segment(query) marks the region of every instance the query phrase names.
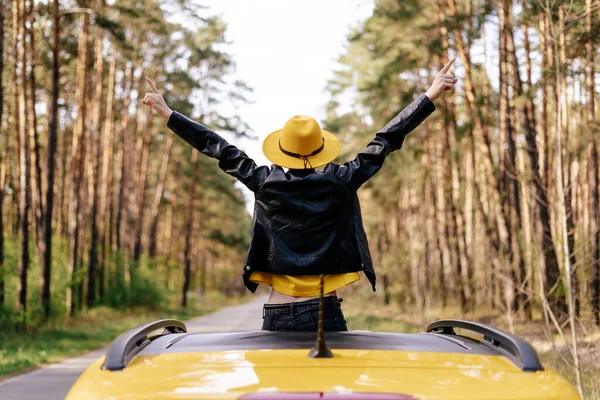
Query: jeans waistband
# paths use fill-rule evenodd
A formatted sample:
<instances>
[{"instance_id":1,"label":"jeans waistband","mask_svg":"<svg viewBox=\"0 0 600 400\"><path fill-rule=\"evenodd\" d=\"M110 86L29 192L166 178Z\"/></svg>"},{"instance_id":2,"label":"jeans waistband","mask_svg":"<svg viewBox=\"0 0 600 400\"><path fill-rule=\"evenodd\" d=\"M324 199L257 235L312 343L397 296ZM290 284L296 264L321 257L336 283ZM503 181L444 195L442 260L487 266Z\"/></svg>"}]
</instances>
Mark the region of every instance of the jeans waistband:
<instances>
[{"instance_id":1,"label":"jeans waistband","mask_svg":"<svg viewBox=\"0 0 600 400\"><path fill-rule=\"evenodd\" d=\"M279 304L265 304L263 308L263 317L266 315L287 314L291 314L302 311L306 309L319 309L320 298L312 299L300 302L295 302ZM331 307L338 307L342 300L336 296L324 296L324 307L328 308Z\"/></svg>"}]
</instances>

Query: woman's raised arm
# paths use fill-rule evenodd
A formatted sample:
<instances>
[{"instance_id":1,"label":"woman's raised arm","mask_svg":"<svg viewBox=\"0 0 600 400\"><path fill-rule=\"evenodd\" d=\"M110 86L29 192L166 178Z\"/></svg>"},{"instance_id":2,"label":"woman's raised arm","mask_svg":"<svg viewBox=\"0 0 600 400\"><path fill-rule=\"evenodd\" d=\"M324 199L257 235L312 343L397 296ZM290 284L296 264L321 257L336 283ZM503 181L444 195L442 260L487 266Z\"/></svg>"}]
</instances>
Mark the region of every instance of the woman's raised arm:
<instances>
[{"instance_id":1,"label":"woman's raised arm","mask_svg":"<svg viewBox=\"0 0 600 400\"><path fill-rule=\"evenodd\" d=\"M376 134L365 150L357 155L355 159L345 163L337 169L336 174L340 180L354 189L357 189L380 170L387 156L392 152L401 148L406 135L414 129L436 109L433 102L439 98L443 93L451 90L457 80L449 71L454 62L454 58L446 64L436 75L429 89L410 104Z\"/></svg>"},{"instance_id":2,"label":"woman's raised arm","mask_svg":"<svg viewBox=\"0 0 600 400\"><path fill-rule=\"evenodd\" d=\"M208 156L219 160L219 166L223 171L237 179L254 192L258 189L269 173L268 166L257 166L255 162L242 151L208 128L169 108L151 78L145 78L152 91L146 94L142 103L154 109L161 118L168 121L167 126L189 144L202 153Z\"/></svg>"}]
</instances>

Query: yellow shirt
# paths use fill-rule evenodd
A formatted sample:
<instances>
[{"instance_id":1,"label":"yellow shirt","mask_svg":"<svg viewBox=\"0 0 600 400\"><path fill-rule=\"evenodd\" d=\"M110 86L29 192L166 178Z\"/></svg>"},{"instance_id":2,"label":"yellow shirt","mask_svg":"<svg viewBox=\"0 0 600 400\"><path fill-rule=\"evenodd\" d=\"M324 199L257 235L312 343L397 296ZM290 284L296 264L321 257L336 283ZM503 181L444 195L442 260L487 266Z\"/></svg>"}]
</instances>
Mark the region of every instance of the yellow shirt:
<instances>
[{"instance_id":1,"label":"yellow shirt","mask_svg":"<svg viewBox=\"0 0 600 400\"><path fill-rule=\"evenodd\" d=\"M253 272L250 276L250 281L263 285L270 286L276 291L283 294L296 297L308 297L320 295L320 275L314 275L293 276L272 274L260 272ZM325 275L324 280L324 293L328 293L334 291L359 280L359 276L358 272L352 272L350 273Z\"/></svg>"}]
</instances>

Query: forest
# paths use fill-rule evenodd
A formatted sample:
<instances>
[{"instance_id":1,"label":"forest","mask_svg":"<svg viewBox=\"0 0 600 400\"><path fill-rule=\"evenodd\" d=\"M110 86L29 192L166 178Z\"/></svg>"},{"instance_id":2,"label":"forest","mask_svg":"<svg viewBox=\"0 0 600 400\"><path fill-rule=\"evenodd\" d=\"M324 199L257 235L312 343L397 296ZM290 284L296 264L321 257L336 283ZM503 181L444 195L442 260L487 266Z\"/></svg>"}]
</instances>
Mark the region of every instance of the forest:
<instances>
[{"instance_id":1,"label":"forest","mask_svg":"<svg viewBox=\"0 0 600 400\"><path fill-rule=\"evenodd\" d=\"M456 90L436 103L437 111L408 137L402 149L388 158L386 166L358 192L383 303L396 305L405 313L415 315L421 328L435 316L454 317L488 313L500 315L510 331L529 321L540 325L552 346L561 338L568 349L565 360L581 393L594 354L599 354L597 335L600 324L600 266L597 51L600 40L600 2L593 0L375 0L371 17L349 30L348 40L326 87L329 96L323 126L342 140L341 162L363 149L375 132L426 89L441 66L456 57L454 72L459 81ZM141 104L146 76L155 78L170 107L218 131L229 131L238 137L255 135L235 114L223 114L224 103L243 108L253 90L235 77L235 55L224 51L226 23L197 2L186 0L107 1L103 0L0 0L0 249L0 326L25 331L53 319L76 318L81 312L101 306L116 308L155 307L172 298L185 307L190 291L216 291L231 295L244 292L240 274L249 240L251 216L247 213L243 194L213 161L199 156Z\"/></svg>"},{"instance_id":2,"label":"forest","mask_svg":"<svg viewBox=\"0 0 600 400\"><path fill-rule=\"evenodd\" d=\"M416 96L425 92L435 73L451 58L456 58L457 91L437 104L437 111L406 139L402 150L388 159L386 166L359 193L366 227L386 304L397 301L403 311L417 314L421 326L434 315L457 316L441 310L455 310L461 315L489 309L501 314L511 332L518 321L541 321L550 341L557 335L568 341L568 359L581 389L580 354L598 353L598 341L593 334L600 322L600 246L598 188L597 51L600 40L600 3L593 1L511 1L448 0L422 1L378 0L372 15L349 35L345 53L339 59L339 66L327 87L331 97L327 107L326 128L339 134L349 159L380 128Z\"/></svg>"},{"instance_id":3,"label":"forest","mask_svg":"<svg viewBox=\"0 0 600 400\"><path fill-rule=\"evenodd\" d=\"M217 290L229 293L243 291L237 275L249 238L250 217L245 209L244 196L228 177L220 172L214 161L199 157L140 103L146 89L145 76L157 77L158 83L171 82L166 88L169 105L213 127L246 136L249 129L234 115L219 114L220 103L243 104L251 90L242 82L235 80L233 57L222 50L226 23L191 2L121 1L108 5L106 1L59 1L41 2L19 0L0 2L2 53L1 123L0 218L0 325L30 328L50 318L74 317L83 310L102 305L113 307L158 307L168 291L178 293L178 301L185 307L189 290ZM173 22L183 13L198 16L183 25Z\"/></svg>"}]
</instances>

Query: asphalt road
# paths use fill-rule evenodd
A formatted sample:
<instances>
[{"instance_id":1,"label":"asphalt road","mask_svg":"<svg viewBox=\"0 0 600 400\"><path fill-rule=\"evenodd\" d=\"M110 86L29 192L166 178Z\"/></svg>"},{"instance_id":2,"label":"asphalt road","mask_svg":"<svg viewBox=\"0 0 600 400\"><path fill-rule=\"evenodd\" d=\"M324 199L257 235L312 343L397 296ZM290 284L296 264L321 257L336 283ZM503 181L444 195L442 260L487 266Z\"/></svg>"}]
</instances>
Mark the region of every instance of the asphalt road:
<instances>
[{"instance_id":1,"label":"asphalt road","mask_svg":"<svg viewBox=\"0 0 600 400\"><path fill-rule=\"evenodd\" d=\"M54 364L48 365L34 371L17 376L0 382L0 400L32 400L36 399L53 400L64 399L70 388L84 370L93 362L99 358L105 353L106 349L104 348ZM230 332L260 330L262 322L262 305L266 302L266 297L260 296L248 303L236 306L228 307L211 314L186 321L188 332Z\"/></svg>"}]
</instances>

